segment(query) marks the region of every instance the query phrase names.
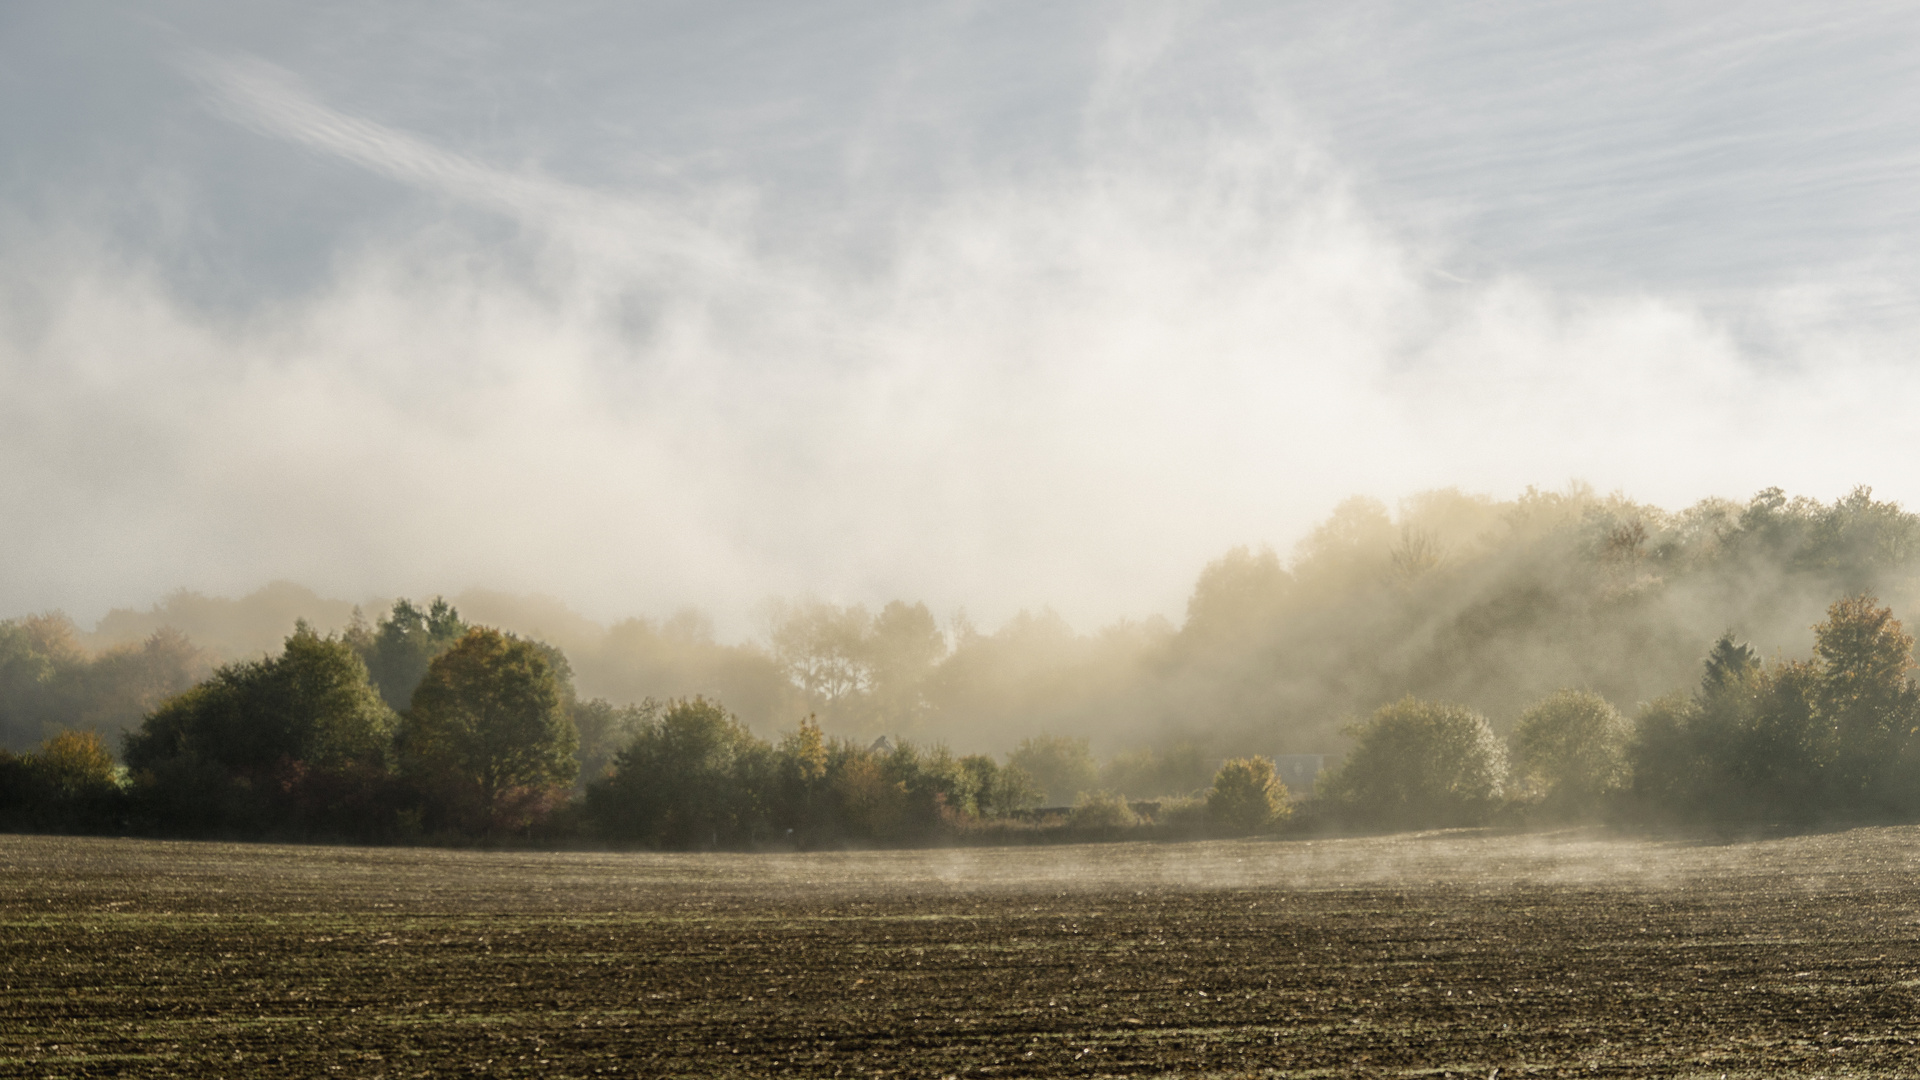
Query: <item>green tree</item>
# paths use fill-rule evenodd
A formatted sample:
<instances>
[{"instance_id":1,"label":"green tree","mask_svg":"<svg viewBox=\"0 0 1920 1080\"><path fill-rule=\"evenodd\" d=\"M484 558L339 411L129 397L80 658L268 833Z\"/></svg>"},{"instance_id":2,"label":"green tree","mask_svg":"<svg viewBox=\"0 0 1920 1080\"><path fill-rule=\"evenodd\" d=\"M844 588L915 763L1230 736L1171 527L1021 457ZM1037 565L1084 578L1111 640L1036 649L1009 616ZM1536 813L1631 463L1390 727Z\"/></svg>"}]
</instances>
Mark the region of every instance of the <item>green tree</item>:
<instances>
[{"instance_id":1,"label":"green tree","mask_svg":"<svg viewBox=\"0 0 1920 1080\"><path fill-rule=\"evenodd\" d=\"M1835 602L1829 609L1827 619L1816 627L1815 653L1821 663L1813 701L1834 742L1836 797L1843 802L1867 801L1884 804L1896 794L1888 789L1911 735L1920 719L1914 686L1906 674L1914 667L1913 640L1890 611L1869 595L1854 595Z\"/></svg>"},{"instance_id":2,"label":"green tree","mask_svg":"<svg viewBox=\"0 0 1920 1080\"><path fill-rule=\"evenodd\" d=\"M287 639L281 656L223 666L207 681L161 705L126 742L126 758L130 769L152 768L164 760L188 756L212 763L231 773L266 772L286 758L324 767L385 763L395 719L370 686L365 667L350 647L335 637L322 637L302 622Z\"/></svg>"},{"instance_id":3,"label":"green tree","mask_svg":"<svg viewBox=\"0 0 1920 1080\"><path fill-rule=\"evenodd\" d=\"M1368 721L1348 730L1356 742L1352 751L1320 788L1324 798L1356 819L1391 826L1428 827L1469 824L1483 820L1501 793L1508 769L1505 749L1485 718L1461 706L1426 702L1408 697L1380 709Z\"/></svg>"},{"instance_id":4,"label":"green tree","mask_svg":"<svg viewBox=\"0 0 1920 1080\"><path fill-rule=\"evenodd\" d=\"M1808 820L1819 813L1829 787L1834 744L1819 715L1815 695L1819 672L1813 663L1786 662L1763 668L1748 649L1727 635L1717 642L1705 663L1700 684L1693 694L1677 693L1662 697L1641 710L1628 749L1633 794L1643 812L1681 819L1751 820L1758 819Z\"/></svg>"},{"instance_id":5,"label":"green tree","mask_svg":"<svg viewBox=\"0 0 1920 1080\"><path fill-rule=\"evenodd\" d=\"M1080 793L1098 788L1099 776L1088 739L1060 736L1040 735L1024 739L1008 758L1010 765L1027 773L1051 805L1069 805Z\"/></svg>"},{"instance_id":6,"label":"green tree","mask_svg":"<svg viewBox=\"0 0 1920 1080\"><path fill-rule=\"evenodd\" d=\"M1701 680L1700 695L1707 697L1737 690L1760 672L1762 666L1757 654L1749 644L1736 641L1730 630L1716 641L1705 662L1705 669Z\"/></svg>"},{"instance_id":7,"label":"green tree","mask_svg":"<svg viewBox=\"0 0 1920 1080\"><path fill-rule=\"evenodd\" d=\"M209 679L164 703L124 740L125 760L135 779L136 794L149 811L175 828L253 831L281 827L365 830L387 768L395 718L368 681L365 666L349 644L299 623L278 657L221 666Z\"/></svg>"},{"instance_id":8,"label":"green tree","mask_svg":"<svg viewBox=\"0 0 1920 1080\"><path fill-rule=\"evenodd\" d=\"M761 797L772 776L770 748L721 705L698 697L669 703L659 716L640 725L631 742L616 755L610 775L588 787L588 811L599 829L609 837L679 848L741 843L765 826ZM824 777L824 769L805 745L811 725L803 725L792 764L802 784L815 784Z\"/></svg>"},{"instance_id":9,"label":"green tree","mask_svg":"<svg viewBox=\"0 0 1920 1080\"><path fill-rule=\"evenodd\" d=\"M565 708L554 670L538 645L489 628L477 627L430 662L402 725L398 744L403 770L429 790L447 821L485 829L527 826L551 808L577 776L577 732Z\"/></svg>"},{"instance_id":10,"label":"green tree","mask_svg":"<svg viewBox=\"0 0 1920 1080\"><path fill-rule=\"evenodd\" d=\"M975 793L975 813L984 818L1001 818L1042 805L1042 793L1029 774L1015 765L999 765L988 755L969 755L959 759L959 767L968 773L970 786Z\"/></svg>"},{"instance_id":11,"label":"green tree","mask_svg":"<svg viewBox=\"0 0 1920 1080\"><path fill-rule=\"evenodd\" d=\"M1519 720L1512 737L1517 778L1554 810L1574 814L1593 810L1599 801L1626 787L1631 777L1627 752L1633 729L1626 719L1600 696L1591 692L1565 689L1531 705Z\"/></svg>"},{"instance_id":12,"label":"green tree","mask_svg":"<svg viewBox=\"0 0 1920 1080\"><path fill-rule=\"evenodd\" d=\"M374 631L349 631L349 638L360 649L373 682L388 705L397 712L406 711L432 660L464 637L470 629L454 607L438 596L423 610L405 598L396 601L388 615L382 617Z\"/></svg>"},{"instance_id":13,"label":"green tree","mask_svg":"<svg viewBox=\"0 0 1920 1080\"><path fill-rule=\"evenodd\" d=\"M1291 812L1287 789L1276 773L1274 762L1263 756L1228 759L1218 770L1207 796L1207 815L1217 826L1233 832L1246 833L1263 831L1286 819Z\"/></svg>"},{"instance_id":14,"label":"green tree","mask_svg":"<svg viewBox=\"0 0 1920 1080\"><path fill-rule=\"evenodd\" d=\"M573 703L570 711L578 735L579 783L582 787L607 775L616 754L628 745L643 726L660 715L661 705L651 699L635 704L616 706L603 698Z\"/></svg>"}]
</instances>

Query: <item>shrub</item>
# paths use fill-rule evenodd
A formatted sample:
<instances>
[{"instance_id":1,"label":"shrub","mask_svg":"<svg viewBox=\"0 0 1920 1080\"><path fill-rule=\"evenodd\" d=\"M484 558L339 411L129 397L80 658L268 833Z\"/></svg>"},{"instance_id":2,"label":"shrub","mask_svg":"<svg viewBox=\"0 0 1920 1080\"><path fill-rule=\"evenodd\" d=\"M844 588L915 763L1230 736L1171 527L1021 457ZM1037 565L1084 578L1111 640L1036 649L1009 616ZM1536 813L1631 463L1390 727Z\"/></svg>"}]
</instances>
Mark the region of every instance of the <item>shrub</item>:
<instances>
[{"instance_id":1,"label":"shrub","mask_svg":"<svg viewBox=\"0 0 1920 1080\"><path fill-rule=\"evenodd\" d=\"M1026 772L1043 794L1048 806L1071 803L1081 792L1095 789L1098 785L1098 773L1088 739L1045 735L1025 739L1009 757L1009 764Z\"/></svg>"},{"instance_id":2,"label":"shrub","mask_svg":"<svg viewBox=\"0 0 1920 1080\"><path fill-rule=\"evenodd\" d=\"M1079 830L1108 832L1133 828L1141 824L1141 819L1132 809L1124 795L1111 791L1098 790L1081 793L1068 817L1068 827Z\"/></svg>"},{"instance_id":3,"label":"shrub","mask_svg":"<svg viewBox=\"0 0 1920 1080\"><path fill-rule=\"evenodd\" d=\"M1592 809L1600 800L1626 787L1630 778L1627 750L1632 731L1628 721L1599 695L1586 691L1561 690L1525 710L1512 736L1516 777L1551 808L1571 813Z\"/></svg>"},{"instance_id":4,"label":"shrub","mask_svg":"<svg viewBox=\"0 0 1920 1080\"><path fill-rule=\"evenodd\" d=\"M670 703L658 717L641 721L630 744L616 755L610 774L587 788L589 815L605 836L673 847L688 847L738 843L749 838L761 824L763 778L771 773L770 748L721 705L698 697Z\"/></svg>"},{"instance_id":5,"label":"shrub","mask_svg":"<svg viewBox=\"0 0 1920 1080\"><path fill-rule=\"evenodd\" d=\"M1506 751L1485 718L1461 706L1424 702L1408 697L1378 710L1368 722L1347 729L1356 745L1341 766L1321 785L1322 798L1349 818L1371 824L1404 827L1435 827L1483 822L1502 792L1507 770Z\"/></svg>"},{"instance_id":6,"label":"shrub","mask_svg":"<svg viewBox=\"0 0 1920 1080\"><path fill-rule=\"evenodd\" d=\"M1246 833L1263 831L1285 819L1291 812L1287 790L1276 774L1273 760L1263 756L1228 759L1218 770L1206 800L1208 817L1216 826L1231 832Z\"/></svg>"}]
</instances>

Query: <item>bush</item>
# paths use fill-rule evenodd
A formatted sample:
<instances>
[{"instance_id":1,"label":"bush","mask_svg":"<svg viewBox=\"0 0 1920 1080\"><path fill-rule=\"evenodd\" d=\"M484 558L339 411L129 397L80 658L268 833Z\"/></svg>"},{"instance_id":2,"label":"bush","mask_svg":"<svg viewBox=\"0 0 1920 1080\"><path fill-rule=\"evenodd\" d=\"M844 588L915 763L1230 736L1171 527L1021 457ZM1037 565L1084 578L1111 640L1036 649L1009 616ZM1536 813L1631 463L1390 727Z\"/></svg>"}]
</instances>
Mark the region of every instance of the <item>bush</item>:
<instances>
[{"instance_id":1,"label":"bush","mask_svg":"<svg viewBox=\"0 0 1920 1080\"><path fill-rule=\"evenodd\" d=\"M158 706L124 742L126 762L134 777L132 798L152 821L167 831L369 835L365 804L391 798L387 768L394 717L369 682L365 666L349 644L298 623L280 656L222 666L211 678ZM334 813L334 802L345 798L341 814Z\"/></svg>"},{"instance_id":2,"label":"bush","mask_svg":"<svg viewBox=\"0 0 1920 1080\"><path fill-rule=\"evenodd\" d=\"M1162 799L1153 816L1154 824L1165 832L1182 836L1198 836L1206 833L1209 820L1207 799L1196 795Z\"/></svg>"},{"instance_id":3,"label":"bush","mask_svg":"<svg viewBox=\"0 0 1920 1080\"><path fill-rule=\"evenodd\" d=\"M630 744L616 755L610 774L587 788L589 816L602 835L670 847L687 847L742 843L764 827L760 794L770 774L770 749L722 706L699 698L671 702L659 716L641 722Z\"/></svg>"},{"instance_id":4,"label":"bush","mask_svg":"<svg viewBox=\"0 0 1920 1080\"><path fill-rule=\"evenodd\" d=\"M1291 811L1287 789L1276 775L1273 760L1263 756L1228 759L1217 772L1206 800L1208 817L1218 828L1237 833L1262 832L1287 818Z\"/></svg>"},{"instance_id":5,"label":"bush","mask_svg":"<svg viewBox=\"0 0 1920 1080\"><path fill-rule=\"evenodd\" d=\"M1132 809L1124 796L1116 792L1098 790L1081 793L1068 817L1068 826L1076 830L1109 832L1133 828L1141 824L1141 819Z\"/></svg>"},{"instance_id":6,"label":"bush","mask_svg":"<svg viewBox=\"0 0 1920 1080\"><path fill-rule=\"evenodd\" d=\"M1356 745L1341 766L1321 785L1322 798L1343 817L1373 825L1424 828L1480 823L1485 820L1501 794L1507 771L1506 751L1485 718L1461 706L1425 702L1409 697L1380 709L1368 722L1347 729Z\"/></svg>"},{"instance_id":7,"label":"bush","mask_svg":"<svg viewBox=\"0 0 1920 1080\"><path fill-rule=\"evenodd\" d=\"M1082 792L1097 789L1099 777L1088 739L1057 736L1038 736L1023 740L1009 758L1009 764L1024 771L1039 788L1048 805L1070 804Z\"/></svg>"},{"instance_id":8,"label":"bush","mask_svg":"<svg viewBox=\"0 0 1920 1080\"><path fill-rule=\"evenodd\" d=\"M1516 776L1532 794L1539 796L1548 808L1569 814L1590 811L1603 799L1625 788L1631 778L1627 752L1632 730L1626 719L1597 693L1563 689L1525 710L1512 736Z\"/></svg>"}]
</instances>

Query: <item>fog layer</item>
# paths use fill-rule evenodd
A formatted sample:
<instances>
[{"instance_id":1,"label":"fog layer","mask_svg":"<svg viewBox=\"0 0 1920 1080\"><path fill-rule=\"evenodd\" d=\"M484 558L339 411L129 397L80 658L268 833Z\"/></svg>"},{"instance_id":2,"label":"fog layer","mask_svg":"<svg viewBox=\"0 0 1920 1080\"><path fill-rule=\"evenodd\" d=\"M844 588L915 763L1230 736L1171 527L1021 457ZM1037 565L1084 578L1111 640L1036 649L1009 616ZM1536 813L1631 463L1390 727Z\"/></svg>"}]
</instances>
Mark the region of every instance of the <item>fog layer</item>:
<instances>
[{"instance_id":1,"label":"fog layer","mask_svg":"<svg viewBox=\"0 0 1920 1080\"><path fill-rule=\"evenodd\" d=\"M1291 545L1352 491L1391 501L1446 483L1507 497L1575 475L1667 506L1774 485L1832 500L1860 481L1911 499L1893 447L1910 434L1914 309L1897 238L1910 231L1912 16L1866 4L1810 22L1783 4L1722 18L1626 4L1603 13L1497 6L1451 17L1384 3L1328 14L1229 4L1174 10L968 5L911 15L771 6L726 14L572 5L536 21L505 4L266 14L185 2L9 13L6 77L47 107L17 110L0 222L0 491L1 611L64 608L81 618L180 586L233 596L285 577L337 598L494 589L547 594L600 621L702 604L730 641L757 632L768 596L818 595L845 605L911 598L994 625L1047 604L1080 627L1182 610L1195 568L1235 543Z\"/></svg>"}]
</instances>

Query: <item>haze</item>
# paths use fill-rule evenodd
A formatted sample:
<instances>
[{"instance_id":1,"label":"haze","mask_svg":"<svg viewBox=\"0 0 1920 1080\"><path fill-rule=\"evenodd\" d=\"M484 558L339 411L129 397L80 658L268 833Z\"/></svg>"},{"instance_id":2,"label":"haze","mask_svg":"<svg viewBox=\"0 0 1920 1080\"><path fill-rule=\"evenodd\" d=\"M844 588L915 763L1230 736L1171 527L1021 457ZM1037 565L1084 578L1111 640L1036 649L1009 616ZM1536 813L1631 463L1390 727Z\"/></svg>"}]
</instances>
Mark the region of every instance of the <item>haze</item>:
<instances>
[{"instance_id":1,"label":"haze","mask_svg":"<svg viewBox=\"0 0 1920 1080\"><path fill-rule=\"evenodd\" d=\"M60 608L83 620L185 588L234 597L283 578L343 599L489 589L548 595L601 621L698 605L731 637L753 631L769 598L813 594L851 605L906 597L989 624L1049 604L1078 627L1181 611L1200 568L1236 544L1290 546L1351 494L1395 501L1443 485L1503 498L1576 479L1669 507L1776 486L1829 500L1860 484L1910 504L1916 341L1914 167L1920 152L1920 13L1890 4L1710 6L1479 4L1436 13L1428 5L616 4L261 5L174 3L7 4L0 16L0 473L0 614Z\"/></svg>"}]
</instances>

